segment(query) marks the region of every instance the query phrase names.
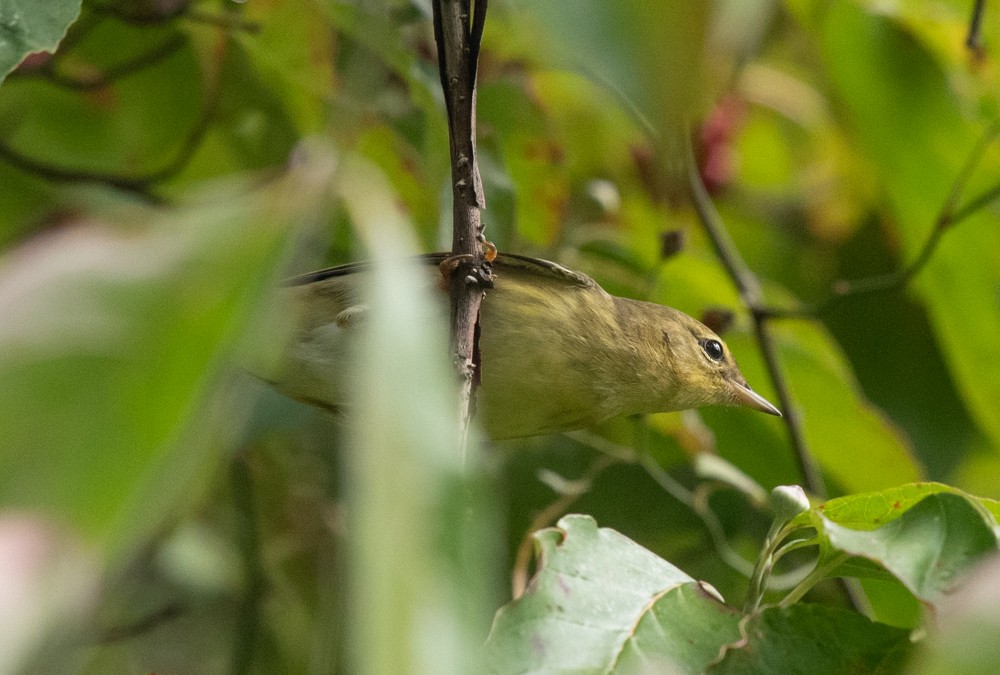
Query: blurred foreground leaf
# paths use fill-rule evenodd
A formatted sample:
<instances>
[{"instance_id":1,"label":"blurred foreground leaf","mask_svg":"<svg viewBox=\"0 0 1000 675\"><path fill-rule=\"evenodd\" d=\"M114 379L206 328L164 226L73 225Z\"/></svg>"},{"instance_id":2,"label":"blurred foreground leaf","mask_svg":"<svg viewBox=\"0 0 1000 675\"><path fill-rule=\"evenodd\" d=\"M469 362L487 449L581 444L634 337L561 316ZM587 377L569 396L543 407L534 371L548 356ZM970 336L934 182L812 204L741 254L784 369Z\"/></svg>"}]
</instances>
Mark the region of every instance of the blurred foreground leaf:
<instances>
[{"instance_id":1,"label":"blurred foreground leaf","mask_svg":"<svg viewBox=\"0 0 1000 675\"><path fill-rule=\"evenodd\" d=\"M985 675L995 672L1000 661L1000 556L993 555L976 568L968 577L960 590L940 602L929 634L915 658L913 672L922 675Z\"/></svg>"},{"instance_id":2,"label":"blurred foreground leaf","mask_svg":"<svg viewBox=\"0 0 1000 675\"><path fill-rule=\"evenodd\" d=\"M234 430L230 411L206 424L214 411L210 396L228 352L243 335L256 307L273 283L287 252L291 233L321 205L332 162L324 158L293 171L275 183L257 191L219 189L208 199L173 212L131 211L129 228L95 221L74 224L29 242L0 261L0 381L0 507L40 510L58 522L69 524L89 542L121 551L171 513L180 498L204 482L222 444L219 434Z\"/></svg>"},{"instance_id":3,"label":"blurred foreground leaf","mask_svg":"<svg viewBox=\"0 0 1000 675\"><path fill-rule=\"evenodd\" d=\"M488 535L496 526L486 483L480 470L474 438L465 458L460 445L457 388L447 354L446 325L425 319L437 315L426 282L426 271L413 256L414 244L398 201L384 174L370 163L348 155L339 174L337 188L374 260L365 302L369 308L351 360L355 384L349 413L348 484L352 613L350 639L351 673L482 673L479 646L495 603L492 593L496 576L494 547Z\"/></svg>"}]
</instances>

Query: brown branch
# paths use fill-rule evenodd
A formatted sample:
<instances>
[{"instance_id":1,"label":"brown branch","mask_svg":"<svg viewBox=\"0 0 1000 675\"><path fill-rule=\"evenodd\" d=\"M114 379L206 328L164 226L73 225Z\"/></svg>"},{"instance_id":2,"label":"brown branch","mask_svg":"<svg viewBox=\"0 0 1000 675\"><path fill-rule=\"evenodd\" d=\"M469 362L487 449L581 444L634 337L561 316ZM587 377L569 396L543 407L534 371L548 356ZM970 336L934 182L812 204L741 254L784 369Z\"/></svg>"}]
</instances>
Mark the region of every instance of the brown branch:
<instances>
[{"instance_id":1,"label":"brown branch","mask_svg":"<svg viewBox=\"0 0 1000 675\"><path fill-rule=\"evenodd\" d=\"M188 133L174 157L161 167L142 173L128 174L73 168L57 165L29 156L0 139L0 160L50 182L63 183L97 183L135 194L152 203L160 203L164 200L153 190L157 183L170 179L184 169L196 153L213 121L218 107L219 84L216 80L208 89L201 117Z\"/></svg>"},{"instance_id":2,"label":"brown branch","mask_svg":"<svg viewBox=\"0 0 1000 675\"><path fill-rule=\"evenodd\" d=\"M707 234L718 256L738 290L745 305L750 309L755 335L762 352L769 375L777 395L801 475L809 491L825 499L826 491L822 476L808 448L798 408L791 396L784 373L780 365L774 340L767 324L768 315L760 312L763 302L760 285L756 277L743 260L713 204L701 179L696 163L690 133L687 139L689 187L692 200Z\"/></svg>"},{"instance_id":3,"label":"brown branch","mask_svg":"<svg viewBox=\"0 0 1000 675\"><path fill-rule=\"evenodd\" d=\"M476 63L487 4L485 0L476 0L475 17L470 17L470 0L433 0L433 18L441 81L448 117L453 199L453 233L452 256L442 270L450 274L451 302L451 349L462 380L460 403L462 446L464 450L470 420L474 412L474 398L478 369L477 330L479 309L485 288L491 286L492 274L482 246L485 241L480 211L485 205L476 152Z\"/></svg>"},{"instance_id":4,"label":"brown branch","mask_svg":"<svg viewBox=\"0 0 1000 675\"><path fill-rule=\"evenodd\" d=\"M171 56L188 42L183 35L175 35L150 49L130 59L108 67L102 72L86 77L77 77L65 74L58 70L58 58L49 61L44 67L24 73L22 77L43 77L58 86L78 91L89 91L105 87L118 80L140 72L145 69L153 66Z\"/></svg>"},{"instance_id":5,"label":"brown branch","mask_svg":"<svg viewBox=\"0 0 1000 675\"><path fill-rule=\"evenodd\" d=\"M763 316L770 318L812 318L826 314L844 300L855 296L903 288L926 267L945 233L953 226L969 217L1000 197L1000 183L993 185L959 208L958 204L966 186L985 155L988 148L1000 135L1000 119L989 125L973 148L956 178L928 236L917 255L909 265L894 273L851 280L842 280L835 283L828 297L814 304L795 307L777 307L762 305L752 308Z\"/></svg>"},{"instance_id":6,"label":"brown branch","mask_svg":"<svg viewBox=\"0 0 1000 675\"><path fill-rule=\"evenodd\" d=\"M168 11L133 11L123 6L109 3L93 5L90 9L94 14L113 18L123 23L135 26L150 26L168 23L177 19L186 19L190 21L218 26L222 28L240 30L252 33L258 33L261 29L260 24L243 19L230 12L223 14L214 14L203 12L192 8L192 2L182 2Z\"/></svg>"}]
</instances>

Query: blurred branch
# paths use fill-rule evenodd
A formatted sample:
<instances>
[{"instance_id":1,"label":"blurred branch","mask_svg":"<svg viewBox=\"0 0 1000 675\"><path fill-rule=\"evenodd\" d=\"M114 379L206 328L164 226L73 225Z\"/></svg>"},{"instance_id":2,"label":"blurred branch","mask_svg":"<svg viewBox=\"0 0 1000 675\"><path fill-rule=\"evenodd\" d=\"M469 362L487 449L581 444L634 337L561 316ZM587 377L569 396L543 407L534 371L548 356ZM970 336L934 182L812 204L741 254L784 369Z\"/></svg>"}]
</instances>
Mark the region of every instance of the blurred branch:
<instances>
[{"instance_id":1,"label":"blurred branch","mask_svg":"<svg viewBox=\"0 0 1000 675\"><path fill-rule=\"evenodd\" d=\"M157 610L128 624L110 627L101 631L97 637L97 643L106 644L138 637L153 631L161 625L182 615L184 609L179 603L171 602Z\"/></svg>"},{"instance_id":2,"label":"blurred branch","mask_svg":"<svg viewBox=\"0 0 1000 675\"><path fill-rule=\"evenodd\" d=\"M835 283L830 295L818 303L789 308L760 305L753 309L763 316L771 318L808 318L823 315L845 299L859 295L903 288L926 267L947 230L969 217L1000 197L1000 183L995 184L959 208L958 203L965 188L989 147L1000 135L1000 119L988 127L973 148L953 184L946 200L927 238L917 255L911 263L897 272L847 281L842 280Z\"/></svg>"},{"instance_id":3,"label":"blurred branch","mask_svg":"<svg viewBox=\"0 0 1000 675\"><path fill-rule=\"evenodd\" d=\"M668 472L647 452L637 452L632 448L618 445L589 431L579 431L566 434L572 439L601 453L613 463L637 464L668 494L690 509L705 527L716 551L725 564L738 573L749 578L754 566L729 544L723 527L709 502L709 496L719 488L708 482L703 482L692 491L678 481ZM565 501L558 500L541 512L532 523L532 527L519 548L517 562L524 556L524 579L520 581L517 572L520 568L515 564L515 591L520 583L527 583L526 568L531 552L531 533L550 524L580 495L575 495L573 500ZM574 486L585 480L591 482L597 476L589 477L589 470ZM780 586L788 583L784 576L776 578L775 585ZM558 504L563 510L553 514L548 511L554 509ZM537 525L542 515L549 519Z\"/></svg>"},{"instance_id":4,"label":"blurred branch","mask_svg":"<svg viewBox=\"0 0 1000 675\"><path fill-rule=\"evenodd\" d=\"M266 590L266 580L262 562L254 493L253 476L245 453L235 457L231 465L231 479L234 506L237 514L236 535L244 567L244 584L239 610L237 614L237 627L233 649L233 673L250 673L255 646L260 640L260 616L261 606Z\"/></svg>"},{"instance_id":5,"label":"blurred branch","mask_svg":"<svg viewBox=\"0 0 1000 675\"><path fill-rule=\"evenodd\" d=\"M70 168L51 163L29 156L0 139L0 159L21 170L35 175L45 180L58 183L97 183L135 194L153 203L160 203L164 200L153 191L156 185L175 176L187 166L200 146L215 117L218 105L220 85L218 78L212 78L206 93L201 116L182 141L174 157L161 167L144 173L130 174ZM218 52L220 61L224 58L225 48Z\"/></svg>"},{"instance_id":6,"label":"blurred branch","mask_svg":"<svg viewBox=\"0 0 1000 675\"><path fill-rule=\"evenodd\" d=\"M232 12L227 12L223 14L212 14L193 9L191 2L180 2L177 6L166 11L135 11L122 5L107 3L91 5L90 10L96 15L111 17L123 23L136 26L149 26L163 24L182 18L195 22L214 25L223 28L255 33L261 31L261 26L255 22L245 20Z\"/></svg>"},{"instance_id":7,"label":"blurred branch","mask_svg":"<svg viewBox=\"0 0 1000 675\"><path fill-rule=\"evenodd\" d=\"M808 490L819 497L826 498L826 491L822 476L811 455L806 442L798 408L791 397L785 376L778 359L776 346L768 324L769 315L760 309L764 306L760 285L756 277L743 260L713 204L701 179L694 156L691 134L687 134L688 175L691 197L702 223L717 254L737 288L745 305L749 308L757 341L760 346L769 375L777 395L801 475Z\"/></svg>"},{"instance_id":8,"label":"blurred branch","mask_svg":"<svg viewBox=\"0 0 1000 675\"><path fill-rule=\"evenodd\" d=\"M977 58L983 56L984 50L981 39L981 30L982 18L985 11L985 0L976 0L973 9L965 44Z\"/></svg>"},{"instance_id":9,"label":"blurred branch","mask_svg":"<svg viewBox=\"0 0 1000 675\"><path fill-rule=\"evenodd\" d=\"M484 289L492 285L492 275L483 245L485 241L480 211L485 205L476 152L476 89L477 61L487 8L487 0L475 0L474 15L470 17L470 0L434 0L432 4L435 39L438 51L439 70L448 118L453 200L453 233L452 256L442 267L443 273L450 274L451 302L451 348L461 379L460 405L462 446L464 450L470 420L474 413L474 395L478 380L479 357L477 339L478 316Z\"/></svg>"},{"instance_id":10,"label":"blurred branch","mask_svg":"<svg viewBox=\"0 0 1000 675\"><path fill-rule=\"evenodd\" d=\"M20 74L22 78L34 76L43 77L56 85L78 91L89 91L105 87L118 80L140 72L145 69L153 66L177 52L187 41L183 35L175 35L143 53L121 63L108 67L102 72L86 77L78 77L64 74L58 70L58 54L43 66Z\"/></svg>"}]
</instances>

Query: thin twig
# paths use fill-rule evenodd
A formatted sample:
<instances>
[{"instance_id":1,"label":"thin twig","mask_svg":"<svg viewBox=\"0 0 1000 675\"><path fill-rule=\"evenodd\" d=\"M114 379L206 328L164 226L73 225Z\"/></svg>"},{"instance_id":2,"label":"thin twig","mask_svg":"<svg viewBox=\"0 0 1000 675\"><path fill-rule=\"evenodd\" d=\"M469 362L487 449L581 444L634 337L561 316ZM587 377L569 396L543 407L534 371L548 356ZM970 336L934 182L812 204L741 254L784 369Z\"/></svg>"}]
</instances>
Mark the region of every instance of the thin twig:
<instances>
[{"instance_id":1,"label":"thin twig","mask_svg":"<svg viewBox=\"0 0 1000 675\"><path fill-rule=\"evenodd\" d=\"M193 22L211 25L230 30L239 30L249 33L259 33L261 29L260 24L242 18L231 11L220 14L204 12L193 8L191 2L183 2L166 12L148 11L130 11L122 6L108 3L91 5L90 10L94 15L109 17L126 24L139 27L152 26L168 23L180 19L185 19Z\"/></svg>"},{"instance_id":2,"label":"thin twig","mask_svg":"<svg viewBox=\"0 0 1000 675\"><path fill-rule=\"evenodd\" d=\"M461 379L460 399L461 443L464 452L470 421L474 413L475 389L478 383L479 359L477 340L478 315L484 289L492 285L492 275L482 245L485 241L480 211L485 205L476 151L476 65L486 14L486 0L476 0L475 17L470 17L470 0L434 0L432 4L435 39L437 44L440 75L448 119L453 201L453 231L452 256L442 271L450 275L451 301L451 348Z\"/></svg>"},{"instance_id":3,"label":"thin twig","mask_svg":"<svg viewBox=\"0 0 1000 675\"><path fill-rule=\"evenodd\" d=\"M687 143L689 184L692 200L707 234L717 254L737 288L745 305L750 309L755 335L762 352L769 375L777 395L801 475L809 491L818 496L825 498L826 494L825 484L808 448L798 408L791 396L784 373L780 365L774 340L767 324L768 316L757 311L763 304L761 290L758 280L743 260L715 208L700 177L695 160L690 134L688 134Z\"/></svg>"}]
</instances>

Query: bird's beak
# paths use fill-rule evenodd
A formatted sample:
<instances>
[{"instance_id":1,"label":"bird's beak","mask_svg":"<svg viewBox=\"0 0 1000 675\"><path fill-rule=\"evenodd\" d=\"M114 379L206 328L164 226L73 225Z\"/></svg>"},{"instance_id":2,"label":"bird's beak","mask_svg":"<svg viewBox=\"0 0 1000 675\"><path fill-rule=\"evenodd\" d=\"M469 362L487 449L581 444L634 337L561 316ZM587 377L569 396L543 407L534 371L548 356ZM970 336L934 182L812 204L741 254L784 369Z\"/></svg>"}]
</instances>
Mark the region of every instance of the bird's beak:
<instances>
[{"instance_id":1,"label":"bird's beak","mask_svg":"<svg viewBox=\"0 0 1000 675\"><path fill-rule=\"evenodd\" d=\"M769 414L781 417L782 413L772 404L759 394L752 390L748 384L744 381L737 381L732 383L732 388L735 398L737 404L744 406Z\"/></svg>"}]
</instances>

